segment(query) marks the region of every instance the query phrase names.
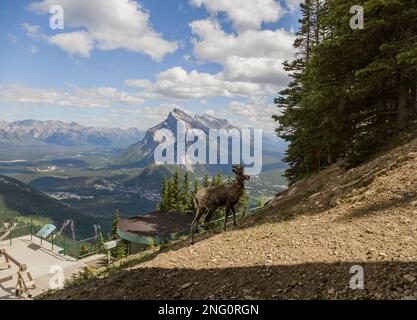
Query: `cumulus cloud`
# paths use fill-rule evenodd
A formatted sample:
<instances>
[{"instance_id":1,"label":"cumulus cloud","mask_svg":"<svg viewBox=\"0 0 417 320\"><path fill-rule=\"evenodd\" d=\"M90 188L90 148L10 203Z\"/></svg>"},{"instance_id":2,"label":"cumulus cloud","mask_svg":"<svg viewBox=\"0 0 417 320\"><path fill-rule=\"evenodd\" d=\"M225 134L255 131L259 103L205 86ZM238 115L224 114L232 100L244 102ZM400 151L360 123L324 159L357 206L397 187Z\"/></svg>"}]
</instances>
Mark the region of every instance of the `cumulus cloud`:
<instances>
[{"instance_id":1,"label":"cumulus cloud","mask_svg":"<svg viewBox=\"0 0 417 320\"><path fill-rule=\"evenodd\" d=\"M28 9L39 14L48 14L52 5L60 5L64 8L65 26L76 29L77 31L65 32L50 37L45 35L41 37L72 55L79 55L83 57L88 57L91 51L95 48L105 51L120 49L147 54L155 60L160 61L165 55L176 51L178 47L177 43L166 40L152 28L149 19L149 13L144 10L138 2L131 0L44 0L40 2L33 2L29 5ZM41 34L38 26L36 30L27 30L29 35L35 36Z\"/></svg>"},{"instance_id":2,"label":"cumulus cloud","mask_svg":"<svg viewBox=\"0 0 417 320\"><path fill-rule=\"evenodd\" d=\"M277 21L281 18L283 11L278 0L252 0L248 1L236 0L190 0L191 4L197 7L205 6L211 13L216 14L221 12L225 12L232 23L237 30L260 29L263 23L273 23Z\"/></svg>"},{"instance_id":3,"label":"cumulus cloud","mask_svg":"<svg viewBox=\"0 0 417 320\"><path fill-rule=\"evenodd\" d=\"M194 47L193 51L196 57L203 61L211 62L220 64L224 67L223 74L224 78L230 81L235 81L268 85L265 89L271 92L270 85L274 85L277 88L285 85L288 81L287 73L284 70L282 65L283 61L292 59L294 55L294 49L292 45L294 41L294 34L283 29L271 30L249 30L236 34L224 32L218 22L214 20L198 20L190 24L192 31L197 37L194 41Z\"/></svg>"},{"instance_id":4,"label":"cumulus cloud","mask_svg":"<svg viewBox=\"0 0 417 320\"><path fill-rule=\"evenodd\" d=\"M223 77L222 73L215 74L201 73L195 70L188 72L181 67L174 67L156 75L156 81L152 83L146 80L129 80L125 81L126 85L143 89L142 98L161 98L184 99L194 99L208 97L222 96L226 97L241 96L247 96L257 94L261 91L261 87L257 84L239 81L229 81Z\"/></svg>"},{"instance_id":5,"label":"cumulus cloud","mask_svg":"<svg viewBox=\"0 0 417 320\"><path fill-rule=\"evenodd\" d=\"M6 85L0 85L0 101L5 102L21 103L25 104L46 105L68 107L93 108L110 108L116 104L135 104L142 103L143 99L136 94L132 94L115 89L111 87L104 87L85 89L74 87L71 91L67 91L54 89L42 89L32 88L19 84L8 84Z\"/></svg>"},{"instance_id":6,"label":"cumulus cloud","mask_svg":"<svg viewBox=\"0 0 417 320\"><path fill-rule=\"evenodd\" d=\"M282 62L292 57L294 53L292 45L294 38L293 34L282 29L274 30L247 30L237 34L228 34L224 32L218 22L213 20L198 20L190 24L193 33L199 37L194 40L194 54L199 60L217 63L223 66L223 71L214 74L199 72L195 70L188 72L181 67L174 67L156 75L156 81L152 82L145 79L132 79L125 81L126 86L140 88L144 99L166 98L179 99L196 99L220 96L227 97L247 97L255 95L272 94L276 93L280 87L285 86L288 81L287 73L283 69Z\"/></svg>"},{"instance_id":7,"label":"cumulus cloud","mask_svg":"<svg viewBox=\"0 0 417 320\"><path fill-rule=\"evenodd\" d=\"M78 55L82 57L89 57L91 52L94 47L94 41L87 32L83 31L78 31L76 32L64 33L49 37L47 39L48 42L56 45L71 55Z\"/></svg>"},{"instance_id":8,"label":"cumulus cloud","mask_svg":"<svg viewBox=\"0 0 417 320\"><path fill-rule=\"evenodd\" d=\"M277 108L274 104L268 102L268 98L264 96L259 96L250 98L243 102L241 101L233 101L229 104L228 108L225 113L225 116L237 116L240 120L240 125L243 126L255 128L261 128L265 131L273 132L276 127L276 122L272 119L272 115L277 114L279 110Z\"/></svg>"},{"instance_id":9,"label":"cumulus cloud","mask_svg":"<svg viewBox=\"0 0 417 320\"><path fill-rule=\"evenodd\" d=\"M225 77L230 80L237 81L251 82L255 83L274 84L277 86L282 85L288 82L288 77L282 65L283 61L282 59L265 58L261 57L247 58L235 56L232 56L227 59L224 69Z\"/></svg>"},{"instance_id":10,"label":"cumulus cloud","mask_svg":"<svg viewBox=\"0 0 417 320\"><path fill-rule=\"evenodd\" d=\"M192 31L197 37L194 43L194 53L196 57L204 61L214 62L223 64L227 61L228 57L235 56L250 58L258 57L280 59L285 60L293 57L294 53L293 44L295 35L283 29L271 30L250 30L237 34L228 34L223 31L219 23L213 20L197 20L190 24Z\"/></svg>"}]
</instances>

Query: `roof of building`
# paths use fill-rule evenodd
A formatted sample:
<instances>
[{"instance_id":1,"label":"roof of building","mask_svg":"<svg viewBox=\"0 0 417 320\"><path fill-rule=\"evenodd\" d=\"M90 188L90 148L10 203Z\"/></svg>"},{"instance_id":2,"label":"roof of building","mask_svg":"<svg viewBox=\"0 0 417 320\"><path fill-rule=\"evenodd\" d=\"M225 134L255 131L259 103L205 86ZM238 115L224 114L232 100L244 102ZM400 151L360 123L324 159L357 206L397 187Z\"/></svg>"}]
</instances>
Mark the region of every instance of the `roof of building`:
<instances>
[{"instance_id":1,"label":"roof of building","mask_svg":"<svg viewBox=\"0 0 417 320\"><path fill-rule=\"evenodd\" d=\"M117 227L119 236L124 239L132 242L143 243L145 238L154 238L160 240L171 237L175 234L182 233L188 231L194 216L170 212L154 212L144 215L140 215L120 221Z\"/></svg>"}]
</instances>

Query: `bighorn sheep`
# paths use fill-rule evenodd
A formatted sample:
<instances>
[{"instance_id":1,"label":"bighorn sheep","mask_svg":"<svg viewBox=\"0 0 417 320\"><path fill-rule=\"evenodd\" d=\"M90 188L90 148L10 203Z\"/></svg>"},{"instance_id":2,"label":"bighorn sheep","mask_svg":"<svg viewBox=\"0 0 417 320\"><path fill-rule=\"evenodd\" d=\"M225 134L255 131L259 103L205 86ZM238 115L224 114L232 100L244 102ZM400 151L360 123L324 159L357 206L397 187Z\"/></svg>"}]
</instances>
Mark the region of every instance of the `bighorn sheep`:
<instances>
[{"instance_id":1,"label":"bighorn sheep","mask_svg":"<svg viewBox=\"0 0 417 320\"><path fill-rule=\"evenodd\" d=\"M194 244L194 235L199 221L205 211L208 212L203 223L209 223L213 217L217 209L222 207L226 207L226 213L223 230L225 231L228 217L231 211L233 214L233 221L236 226L236 206L244 192L244 181L250 179L250 177L244 174L244 167L239 165L237 166L233 166L233 172L236 176L235 180L231 183L214 186L203 189L198 192L195 197L194 202L196 210L196 215L191 226L191 243Z\"/></svg>"}]
</instances>

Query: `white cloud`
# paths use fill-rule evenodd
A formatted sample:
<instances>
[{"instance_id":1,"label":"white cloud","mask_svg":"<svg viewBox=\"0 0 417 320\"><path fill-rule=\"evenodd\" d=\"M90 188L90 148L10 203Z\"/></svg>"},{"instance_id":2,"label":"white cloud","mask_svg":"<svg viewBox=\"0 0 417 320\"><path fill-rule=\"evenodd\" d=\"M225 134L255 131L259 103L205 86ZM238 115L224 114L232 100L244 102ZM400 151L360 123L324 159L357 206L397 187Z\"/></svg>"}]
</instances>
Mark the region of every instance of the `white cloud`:
<instances>
[{"instance_id":1,"label":"white cloud","mask_svg":"<svg viewBox=\"0 0 417 320\"><path fill-rule=\"evenodd\" d=\"M201 73L195 70L188 72L181 67L174 67L158 74L154 83L144 80L128 80L124 82L127 85L144 89L142 93L142 98L161 98L184 99L194 99L219 96L229 97L238 96L247 96L257 94L261 91L261 87L257 84L239 81L229 81L223 77L222 73L215 74Z\"/></svg>"},{"instance_id":2,"label":"white cloud","mask_svg":"<svg viewBox=\"0 0 417 320\"><path fill-rule=\"evenodd\" d=\"M22 29L26 32L27 36L31 38L38 39L42 38L41 28L40 27L36 25L32 25L28 23L22 23L21 26Z\"/></svg>"},{"instance_id":3,"label":"white cloud","mask_svg":"<svg viewBox=\"0 0 417 320\"><path fill-rule=\"evenodd\" d=\"M50 37L43 35L43 38L47 37L48 41L58 46L72 55L76 54L87 58L91 51L95 48L105 51L120 49L147 54L157 61L161 60L165 55L176 51L178 47L177 43L166 41L160 34L153 30L149 20L149 13L144 10L138 2L130 0L44 0L40 2L33 2L28 6L29 10L41 14L49 14L49 10L52 5L60 5L64 8L65 26L75 28L77 31L66 32ZM26 30L33 35L40 34L40 29L34 30L32 25L32 30Z\"/></svg>"},{"instance_id":4,"label":"white cloud","mask_svg":"<svg viewBox=\"0 0 417 320\"><path fill-rule=\"evenodd\" d=\"M236 34L226 34L218 23L212 20L199 20L190 24L193 32L198 35L199 39L194 41L194 54L200 60L218 63L223 66L223 71L213 74L199 72L195 70L188 72L181 67L174 67L156 75L156 82L151 82L144 79L132 79L124 82L128 86L140 88L144 99L170 98L175 99L196 99L220 96L227 97L247 97L256 95L273 94L288 83L287 73L283 70L282 61L292 58L294 51L292 45L294 38L293 34L282 29L274 30L249 30Z\"/></svg>"},{"instance_id":5,"label":"white cloud","mask_svg":"<svg viewBox=\"0 0 417 320\"><path fill-rule=\"evenodd\" d=\"M138 104L144 101L136 94L132 94L109 87L103 87L87 89L83 89L75 87L70 91L66 91L54 89L42 89L32 88L19 84L9 84L5 85L0 85L0 101L26 104L45 105L68 107L93 108L110 108L116 104Z\"/></svg>"},{"instance_id":6,"label":"white cloud","mask_svg":"<svg viewBox=\"0 0 417 320\"><path fill-rule=\"evenodd\" d=\"M276 122L272 119L272 115L277 114L279 111L275 105L271 103L268 103L268 98L261 96L250 98L245 102L239 101L234 101L229 104L228 108L225 113L225 116L234 116L239 118L240 125L244 127L261 128L265 131L273 132L276 127Z\"/></svg>"},{"instance_id":7,"label":"white cloud","mask_svg":"<svg viewBox=\"0 0 417 320\"><path fill-rule=\"evenodd\" d=\"M291 11L289 12L293 12L296 11L299 7L299 6L302 1L303 0L286 0L286 7Z\"/></svg>"},{"instance_id":8,"label":"white cloud","mask_svg":"<svg viewBox=\"0 0 417 320\"><path fill-rule=\"evenodd\" d=\"M237 81L271 84L275 84L276 86L283 85L288 82L288 77L282 65L283 61L279 59L267 58L260 57L248 58L233 56L229 56L226 62L224 70L225 77L230 80Z\"/></svg>"},{"instance_id":9,"label":"white cloud","mask_svg":"<svg viewBox=\"0 0 417 320\"><path fill-rule=\"evenodd\" d=\"M287 73L284 71L282 63L286 60L291 60L294 55L294 50L293 46L294 38L294 34L283 29L271 30L249 30L236 34L228 34L223 31L219 23L213 20L199 20L191 23L190 25L193 32L198 37L194 41L194 53L197 58L203 61L218 63L223 66L223 78L229 81L250 83L262 85L263 89L269 92L276 92L279 87L285 86L288 82Z\"/></svg>"},{"instance_id":10,"label":"white cloud","mask_svg":"<svg viewBox=\"0 0 417 320\"><path fill-rule=\"evenodd\" d=\"M260 29L263 22L272 23L276 22L281 18L283 11L280 5L279 1L273 0L190 0L191 4L197 7L205 6L211 13L216 14L220 12L226 13L232 23L237 30Z\"/></svg>"},{"instance_id":11,"label":"white cloud","mask_svg":"<svg viewBox=\"0 0 417 320\"><path fill-rule=\"evenodd\" d=\"M292 58L294 54L293 44L295 35L283 29L271 30L250 30L237 34L228 34L224 32L218 22L211 20L198 20L190 24L192 32L199 37L194 44L194 53L196 57L204 61L215 62L222 64L226 63L228 57L235 56L250 58L258 57L263 58L271 58L284 60Z\"/></svg>"},{"instance_id":12,"label":"white cloud","mask_svg":"<svg viewBox=\"0 0 417 320\"><path fill-rule=\"evenodd\" d=\"M89 57L91 52L94 47L94 40L90 37L88 33L84 31L78 31L76 32L64 33L49 37L47 39L48 42L56 45L71 55L78 55L82 57Z\"/></svg>"}]
</instances>

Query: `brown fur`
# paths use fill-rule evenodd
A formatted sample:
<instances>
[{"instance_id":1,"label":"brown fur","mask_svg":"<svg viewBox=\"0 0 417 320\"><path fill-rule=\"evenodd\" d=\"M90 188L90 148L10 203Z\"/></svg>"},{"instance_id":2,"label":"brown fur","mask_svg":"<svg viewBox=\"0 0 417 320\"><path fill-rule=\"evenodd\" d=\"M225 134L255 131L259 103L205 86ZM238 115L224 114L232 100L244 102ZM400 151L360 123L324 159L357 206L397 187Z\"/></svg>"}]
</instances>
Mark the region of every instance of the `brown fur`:
<instances>
[{"instance_id":1,"label":"brown fur","mask_svg":"<svg viewBox=\"0 0 417 320\"><path fill-rule=\"evenodd\" d=\"M212 219L217 209L224 207L226 208L226 214L223 228L225 231L228 217L231 212L233 213L233 217L234 225L236 225L236 210L235 208L243 194L244 190L244 181L249 179L250 177L244 174L244 170L243 166L233 166L233 172L236 176L236 177L233 183L218 185L220 186L214 186L203 189L198 192L195 197L194 202L196 209L196 215L191 227L191 242L194 243L194 234L200 219L205 212L208 212L203 223L209 223Z\"/></svg>"}]
</instances>

